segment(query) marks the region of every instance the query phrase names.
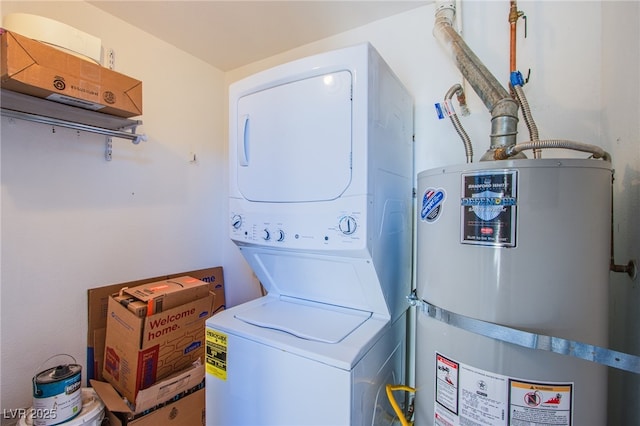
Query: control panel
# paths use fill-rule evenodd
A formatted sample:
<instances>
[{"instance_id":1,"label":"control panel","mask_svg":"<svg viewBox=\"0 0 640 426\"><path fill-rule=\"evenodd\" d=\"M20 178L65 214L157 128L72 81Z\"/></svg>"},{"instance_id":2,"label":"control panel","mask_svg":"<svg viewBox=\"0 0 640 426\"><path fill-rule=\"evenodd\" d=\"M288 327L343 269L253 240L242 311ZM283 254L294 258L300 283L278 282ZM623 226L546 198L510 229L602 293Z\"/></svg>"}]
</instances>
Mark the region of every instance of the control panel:
<instances>
[{"instance_id":1,"label":"control panel","mask_svg":"<svg viewBox=\"0 0 640 426\"><path fill-rule=\"evenodd\" d=\"M314 215L313 221L306 217L302 218L298 215L232 212L230 217L231 239L239 243L253 244L286 248L309 249L358 249L362 243L366 245L364 216L361 212L347 211L340 211L330 215Z\"/></svg>"}]
</instances>

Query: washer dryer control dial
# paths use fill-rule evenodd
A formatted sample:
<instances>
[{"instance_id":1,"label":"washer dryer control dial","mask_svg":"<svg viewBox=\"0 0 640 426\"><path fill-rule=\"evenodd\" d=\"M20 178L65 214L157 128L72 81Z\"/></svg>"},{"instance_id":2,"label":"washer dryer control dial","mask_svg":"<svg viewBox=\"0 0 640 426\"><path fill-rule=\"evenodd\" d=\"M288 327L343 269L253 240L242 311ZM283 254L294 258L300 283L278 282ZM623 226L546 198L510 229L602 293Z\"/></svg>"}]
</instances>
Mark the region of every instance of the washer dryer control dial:
<instances>
[{"instance_id":1,"label":"washer dryer control dial","mask_svg":"<svg viewBox=\"0 0 640 426\"><path fill-rule=\"evenodd\" d=\"M234 214L231 220L231 224L234 229L240 229L242 225L242 218L241 216L236 214L235 216Z\"/></svg>"},{"instance_id":2,"label":"washer dryer control dial","mask_svg":"<svg viewBox=\"0 0 640 426\"><path fill-rule=\"evenodd\" d=\"M352 234L356 231L357 225L356 219L351 216L345 216L340 219L339 224L339 228L341 232L345 235L350 235Z\"/></svg>"}]
</instances>

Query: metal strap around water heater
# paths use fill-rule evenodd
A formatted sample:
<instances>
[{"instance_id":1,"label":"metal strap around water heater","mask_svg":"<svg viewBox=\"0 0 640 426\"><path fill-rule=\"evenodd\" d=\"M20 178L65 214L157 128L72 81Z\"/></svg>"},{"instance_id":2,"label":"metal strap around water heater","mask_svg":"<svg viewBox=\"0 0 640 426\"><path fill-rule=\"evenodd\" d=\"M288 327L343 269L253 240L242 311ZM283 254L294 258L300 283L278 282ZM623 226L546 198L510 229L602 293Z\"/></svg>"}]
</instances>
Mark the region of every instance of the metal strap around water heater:
<instances>
[{"instance_id":1,"label":"metal strap around water heater","mask_svg":"<svg viewBox=\"0 0 640 426\"><path fill-rule=\"evenodd\" d=\"M411 304L420 305L421 310L430 317L455 327L480 335L527 348L547 351L570 356L627 371L640 374L640 357L585 343L552 336L537 334L461 315L444 309L423 300L420 301L412 294L409 298Z\"/></svg>"}]
</instances>

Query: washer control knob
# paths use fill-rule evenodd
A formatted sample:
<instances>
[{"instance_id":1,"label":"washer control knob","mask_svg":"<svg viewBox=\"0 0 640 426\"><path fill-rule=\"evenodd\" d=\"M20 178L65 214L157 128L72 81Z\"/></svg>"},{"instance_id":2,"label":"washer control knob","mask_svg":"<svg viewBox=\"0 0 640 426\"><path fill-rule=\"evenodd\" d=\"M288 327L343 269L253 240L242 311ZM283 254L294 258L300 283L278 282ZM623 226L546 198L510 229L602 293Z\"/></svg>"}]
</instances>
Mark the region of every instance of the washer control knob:
<instances>
[{"instance_id":1,"label":"washer control knob","mask_svg":"<svg viewBox=\"0 0 640 426\"><path fill-rule=\"evenodd\" d=\"M278 230L276 234L277 234L277 241L280 242L284 241L285 237L285 234L283 230Z\"/></svg>"},{"instance_id":2,"label":"washer control knob","mask_svg":"<svg viewBox=\"0 0 640 426\"><path fill-rule=\"evenodd\" d=\"M357 225L356 219L351 216L344 216L340 219L339 224L339 228L341 232L345 235L350 235L352 234L356 231Z\"/></svg>"},{"instance_id":3,"label":"washer control knob","mask_svg":"<svg viewBox=\"0 0 640 426\"><path fill-rule=\"evenodd\" d=\"M231 220L231 224L234 229L238 229L241 228L242 224L242 217L239 215L233 215L232 219Z\"/></svg>"},{"instance_id":4,"label":"washer control knob","mask_svg":"<svg viewBox=\"0 0 640 426\"><path fill-rule=\"evenodd\" d=\"M263 239L266 241L270 240L271 236L271 235L268 229L265 228L263 231Z\"/></svg>"}]
</instances>

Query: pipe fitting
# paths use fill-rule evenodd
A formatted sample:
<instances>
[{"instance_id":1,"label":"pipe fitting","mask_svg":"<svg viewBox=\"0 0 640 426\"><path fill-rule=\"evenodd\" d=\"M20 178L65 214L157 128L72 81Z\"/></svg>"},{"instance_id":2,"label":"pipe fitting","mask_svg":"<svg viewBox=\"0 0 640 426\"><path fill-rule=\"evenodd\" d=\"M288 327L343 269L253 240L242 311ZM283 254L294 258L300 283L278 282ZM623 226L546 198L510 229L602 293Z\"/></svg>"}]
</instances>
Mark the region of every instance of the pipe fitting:
<instances>
[{"instance_id":1,"label":"pipe fitting","mask_svg":"<svg viewBox=\"0 0 640 426\"><path fill-rule=\"evenodd\" d=\"M490 146L490 150L495 150L502 147L506 148L516 144L517 140L518 110L518 103L510 98L505 98L498 102L491 111L492 116L491 123Z\"/></svg>"}]
</instances>

